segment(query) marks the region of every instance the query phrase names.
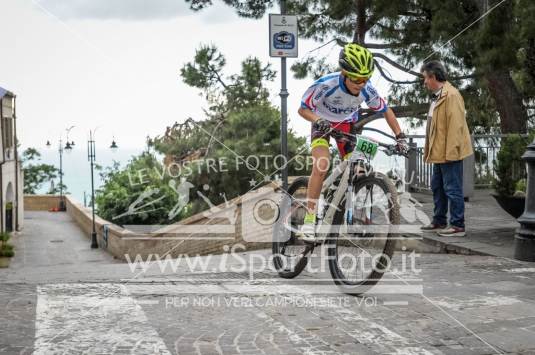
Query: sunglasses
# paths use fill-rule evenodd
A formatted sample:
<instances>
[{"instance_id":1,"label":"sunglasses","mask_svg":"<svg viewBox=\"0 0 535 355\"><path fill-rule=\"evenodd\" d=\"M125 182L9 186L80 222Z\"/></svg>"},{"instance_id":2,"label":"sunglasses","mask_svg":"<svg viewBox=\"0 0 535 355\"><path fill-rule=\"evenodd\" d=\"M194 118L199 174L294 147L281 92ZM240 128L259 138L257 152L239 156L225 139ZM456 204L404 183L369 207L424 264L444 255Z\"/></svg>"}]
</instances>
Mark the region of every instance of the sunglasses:
<instances>
[{"instance_id":1,"label":"sunglasses","mask_svg":"<svg viewBox=\"0 0 535 355\"><path fill-rule=\"evenodd\" d=\"M369 79L367 78L363 78L355 79L348 77L347 78L350 82L354 84L358 84L358 85L366 83Z\"/></svg>"}]
</instances>

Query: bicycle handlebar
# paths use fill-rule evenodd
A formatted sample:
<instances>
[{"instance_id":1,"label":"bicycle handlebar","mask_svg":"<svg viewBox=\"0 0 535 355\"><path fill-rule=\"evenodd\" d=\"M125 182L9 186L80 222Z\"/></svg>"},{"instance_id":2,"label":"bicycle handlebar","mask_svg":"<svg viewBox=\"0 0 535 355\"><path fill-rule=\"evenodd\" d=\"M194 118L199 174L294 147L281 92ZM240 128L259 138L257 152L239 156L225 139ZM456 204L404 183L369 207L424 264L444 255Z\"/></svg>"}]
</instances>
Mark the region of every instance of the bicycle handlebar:
<instances>
[{"instance_id":1,"label":"bicycle handlebar","mask_svg":"<svg viewBox=\"0 0 535 355\"><path fill-rule=\"evenodd\" d=\"M373 140L381 147L386 149L382 151L389 156L394 155L402 156L407 158L409 156L406 154L404 154L398 151L395 144L388 144ZM356 137L356 135L347 133L331 128L329 135L336 139L345 139L354 140ZM383 132L378 132L390 138L395 139L395 138ZM370 130L377 131L375 129L366 129Z\"/></svg>"}]
</instances>

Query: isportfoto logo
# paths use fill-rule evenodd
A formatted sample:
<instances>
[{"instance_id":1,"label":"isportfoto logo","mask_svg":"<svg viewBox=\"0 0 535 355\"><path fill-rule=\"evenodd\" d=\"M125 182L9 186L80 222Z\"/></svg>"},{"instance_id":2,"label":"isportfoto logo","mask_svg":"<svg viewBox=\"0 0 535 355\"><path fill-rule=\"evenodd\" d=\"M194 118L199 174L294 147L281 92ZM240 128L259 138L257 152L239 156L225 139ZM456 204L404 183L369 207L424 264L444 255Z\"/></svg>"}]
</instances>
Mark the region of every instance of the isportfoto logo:
<instances>
[{"instance_id":1,"label":"isportfoto logo","mask_svg":"<svg viewBox=\"0 0 535 355\"><path fill-rule=\"evenodd\" d=\"M174 280L172 275L183 276L177 280L194 280L195 276L210 275L209 283L229 282L235 284L237 280L234 275L229 281L229 273L245 276L246 281L255 281L254 285L262 285L278 289L279 285L273 283L273 277L265 275L277 275L278 269L274 260L277 258L283 262L282 268L292 268L296 265L289 265L289 259L264 251L244 253L247 248L242 244L236 244L231 247L224 246L220 255L192 256L184 254L174 258L169 255L162 257L156 254L150 254L144 258L137 254L134 259L128 255L124 255L132 273L154 271L158 269L161 274L166 274L169 280ZM357 270L363 274L369 274L374 271L386 273L395 276L383 278L384 284L399 293L418 293L422 292L421 283L421 269L416 266L421 255L415 252L407 253L401 253L394 264L388 256L381 253L374 255L367 253L356 254L349 251L338 253L337 259L340 265L340 270L345 273L353 273ZM323 248L317 248L309 257L314 261L308 263L304 271L310 276L302 281L306 283L311 281L318 286L315 290L324 286L325 292L335 292L336 288L332 288L332 279L323 277L328 274L329 261L335 257L329 255L329 249L337 246L327 245ZM256 288L247 283L239 287L240 292L253 292ZM384 262L381 266L376 261L380 259Z\"/></svg>"}]
</instances>

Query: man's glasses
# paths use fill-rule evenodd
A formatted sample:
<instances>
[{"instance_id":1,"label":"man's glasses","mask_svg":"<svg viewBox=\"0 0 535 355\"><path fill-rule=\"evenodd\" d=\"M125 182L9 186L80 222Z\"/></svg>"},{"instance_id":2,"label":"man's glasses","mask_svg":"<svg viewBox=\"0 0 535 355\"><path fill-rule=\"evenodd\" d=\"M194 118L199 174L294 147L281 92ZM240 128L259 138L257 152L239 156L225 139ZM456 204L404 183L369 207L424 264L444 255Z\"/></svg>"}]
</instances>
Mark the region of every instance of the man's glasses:
<instances>
[{"instance_id":1,"label":"man's glasses","mask_svg":"<svg viewBox=\"0 0 535 355\"><path fill-rule=\"evenodd\" d=\"M353 79L349 77L347 77L348 79L351 83L359 85L362 84L366 83L368 80L368 78L365 78Z\"/></svg>"}]
</instances>

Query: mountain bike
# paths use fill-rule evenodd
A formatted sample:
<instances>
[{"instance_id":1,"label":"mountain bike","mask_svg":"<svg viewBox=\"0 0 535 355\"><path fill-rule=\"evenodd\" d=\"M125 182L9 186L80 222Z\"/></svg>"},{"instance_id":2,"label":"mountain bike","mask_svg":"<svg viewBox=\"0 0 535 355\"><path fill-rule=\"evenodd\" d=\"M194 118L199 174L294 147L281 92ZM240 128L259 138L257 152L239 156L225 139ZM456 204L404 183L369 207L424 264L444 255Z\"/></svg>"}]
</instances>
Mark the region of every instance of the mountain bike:
<instances>
[{"instance_id":1,"label":"mountain bike","mask_svg":"<svg viewBox=\"0 0 535 355\"><path fill-rule=\"evenodd\" d=\"M334 130L328 134L339 140L352 140L355 144L355 148L350 157L333 168L331 173L323 183L317 210L316 243L305 242L296 236L296 232L303 223L306 207L308 177L300 177L293 181L279 204L279 218L274 226L272 249L274 265L280 277L293 278L299 275L306 266L315 247L326 245L330 273L333 280L345 293L356 295L364 293L377 283L388 269L394 251L397 235L395 226L399 225L400 215L397 190L390 178L379 172L374 171L370 163L378 151L382 150L388 155L404 155L398 152L395 144L386 144L361 134L353 135ZM394 138L384 133L377 131L386 136Z\"/></svg>"}]
</instances>

